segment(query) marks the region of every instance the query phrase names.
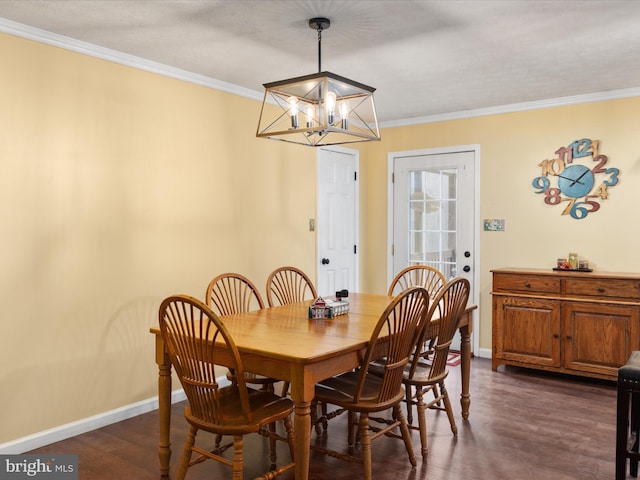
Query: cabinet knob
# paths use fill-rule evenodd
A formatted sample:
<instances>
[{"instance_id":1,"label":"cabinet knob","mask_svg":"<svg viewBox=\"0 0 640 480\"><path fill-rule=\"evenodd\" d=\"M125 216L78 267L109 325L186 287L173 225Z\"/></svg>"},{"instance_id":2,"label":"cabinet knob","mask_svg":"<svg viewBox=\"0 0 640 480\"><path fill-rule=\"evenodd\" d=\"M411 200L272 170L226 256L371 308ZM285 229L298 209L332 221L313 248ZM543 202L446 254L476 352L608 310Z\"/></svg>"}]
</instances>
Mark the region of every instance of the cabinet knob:
<instances>
[{"instance_id":1,"label":"cabinet knob","mask_svg":"<svg viewBox=\"0 0 640 480\"><path fill-rule=\"evenodd\" d=\"M598 290L599 293L604 293L605 291L605 289L601 287L599 287Z\"/></svg>"},{"instance_id":2,"label":"cabinet knob","mask_svg":"<svg viewBox=\"0 0 640 480\"><path fill-rule=\"evenodd\" d=\"M530 286L532 285L528 282L525 282L524 286L528 288L532 287Z\"/></svg>"},{"instance_id":3,"label":"cabinet knob","mask_svg":"<svg viewBox=\"0 0 640 480\"><path fill-rule=\"evenodd\" d=\"M553 338L559 338L559 334L555 333L557 334L553 334Z\"/></svg>"},{"instance_id":4,"label":"cabinet knob","mask_svg":"<svg viewBox=\"0 0 640 480\"><path fill-rule=\"evenodd\" d=\"M571 340L572 338L572 336L571 335L567 335L566 338L567 340Z\"/></svg>"}]
</instances>

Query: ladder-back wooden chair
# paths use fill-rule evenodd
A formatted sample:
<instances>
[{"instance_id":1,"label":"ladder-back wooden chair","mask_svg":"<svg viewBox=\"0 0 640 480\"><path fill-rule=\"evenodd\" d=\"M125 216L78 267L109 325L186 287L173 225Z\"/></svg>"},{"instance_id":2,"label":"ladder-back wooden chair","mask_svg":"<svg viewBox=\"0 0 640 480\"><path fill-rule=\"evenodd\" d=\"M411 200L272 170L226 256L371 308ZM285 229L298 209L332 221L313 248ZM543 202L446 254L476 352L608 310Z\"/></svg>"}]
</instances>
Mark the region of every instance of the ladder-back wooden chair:
<instances>
[{"instance_id":1,"label":"ladder-back wooden chair","mask_svg":"<svg viewBox=\"0 0 640 480\"><path fill-rule=\"evenodd\" d=\"M161 332L172 364L185 392L188 402L184 415L190 426L177 475L177 480L183 480L189 467L208 459L212 459L232 467L234 480L241 480L243 476L243 436L250 433L257 433L269 437L271 470L259 478L263 480L269 480L294 467L293 461L276 469L276 440L288 441L292 460L295 439L291 419L294 404L288 399L280 397L269 391L249 389L244 380L244 370L241 356L233 340L220 318L200 300L183 295L166 298L159 308L159 320ZM223 345L231 359L226 365L238 373L236 383L222 388L217 382L215 369L219 354L215 344ZM217 445L212 451L195 446L197 432L201 430L221 436L228 435L233 437L233 441L225 445ZM287 434L286 438L276 433L275 423L281 419L284 423ZM233 445L233 460L229 460L222 453ZM195 460L191 460L193 452L199 454Z\"/></svg>"},{"instance_id":2,"label":"ladder-back wooden chair","mask_svg":"<svg viewBox=\"0 0 640 480\"><path fill-rule=\"evenodd\" d=\"M400 405L404 397L404 390L402 386L403 374L416 339L416 335L424 320L428 310L429 300L427 291L422 287L411 287L394 298L381 316L371 335L368 346L358 369L323 381L316 385L315 396L311 406L312 423L325 422L325 418L317 418L318 403L337 405L340 411L347 411L349 415L348 443L351 447L355 442L355 429L354 420L359 414L358 431L362 454L360 458L312 444L311 448L329 455L363 464L365 480L372 479L372 464L371 441L384 435L403 438L411 464L415 466L416 462L406 419ZM383 411L393 409L393 420L387 421L381 429L370 425L370 414ZM371 375L368 370L371 363L382 357L386 359L382 376ZM400 435L394 432L397 426L400 430Z\"/></svg>"},{"instance_id":3,"label":"ladder-back wooden chair","mask_svg":"<svg viewBox=\"0 0 640 480\"><path fill-rule=\"evenodd\" d=\"M284 266L273 271L268 277L266 285L267 302L270 307L280 305L284 305L301 302L305 300L317 298L317 292L311 280L304 272L297 268L289 266Z\"/></svg>"}]
</instances>

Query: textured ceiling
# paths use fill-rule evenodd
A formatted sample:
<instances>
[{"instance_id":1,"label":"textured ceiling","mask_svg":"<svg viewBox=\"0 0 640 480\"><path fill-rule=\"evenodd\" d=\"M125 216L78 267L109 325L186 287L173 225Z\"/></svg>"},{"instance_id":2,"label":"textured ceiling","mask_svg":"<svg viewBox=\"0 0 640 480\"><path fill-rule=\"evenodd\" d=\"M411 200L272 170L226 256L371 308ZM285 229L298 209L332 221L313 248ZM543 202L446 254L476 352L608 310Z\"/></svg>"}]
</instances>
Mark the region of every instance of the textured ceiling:
<instances>
[{"instance_id":1,"label":"textured ceiling","mask_svg":"<svg viewBox=\"0 0 640 480\"><path fill-rule=\"evenodd\" d=\"M310 17L327 16L333 24L323 34L321 68L374 87L378 115L382 123L564 97L640 88L640 0L498 0L494 1L366 0L0 0L0 17L43 30L260 92L264 83L317 72L317 33L308 27Z\"/></svg>"}]
</instances>

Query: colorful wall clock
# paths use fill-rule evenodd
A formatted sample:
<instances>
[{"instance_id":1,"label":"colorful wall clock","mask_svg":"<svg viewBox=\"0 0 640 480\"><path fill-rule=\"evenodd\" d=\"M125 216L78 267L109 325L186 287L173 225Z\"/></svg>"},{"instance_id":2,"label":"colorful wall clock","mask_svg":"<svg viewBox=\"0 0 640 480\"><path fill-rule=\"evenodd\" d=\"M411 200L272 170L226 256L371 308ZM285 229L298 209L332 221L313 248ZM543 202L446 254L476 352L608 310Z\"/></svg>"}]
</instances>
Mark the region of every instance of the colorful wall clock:
<instances>
[{"instance_id":1,"label":"colorful wall clock","mask_svg":"<svg viewBox=\"0 0 640 480\"><path fill-rule=\"evenodd\" d=\"M619 183L620 169L609 166L609 160L607 156L599 152L600 141L585 138L573 142L567 146L560 147L554 153L558 156L550 160L546 159L537 164L541 169L541 173L533 179L532 185L536 194L543 195L545 204L553 206L558 205L564 206L561 215L569 215L575 219L582 219L599 210L601 202L608 198L610 188L615 186Z\"/></svg>"}]
</instances>

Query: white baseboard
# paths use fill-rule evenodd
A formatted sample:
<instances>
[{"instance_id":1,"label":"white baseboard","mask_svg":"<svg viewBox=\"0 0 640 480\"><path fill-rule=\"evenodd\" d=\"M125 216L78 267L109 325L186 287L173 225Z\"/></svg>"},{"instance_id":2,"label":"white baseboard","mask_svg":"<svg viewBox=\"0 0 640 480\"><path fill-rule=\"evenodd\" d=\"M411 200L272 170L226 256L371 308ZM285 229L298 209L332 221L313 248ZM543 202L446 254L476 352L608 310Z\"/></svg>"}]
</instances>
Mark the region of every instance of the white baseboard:
<instances>
[{"instance_id":1,"label":"white baseboard","mask_svg":"<svg viewBox=\"0 0 640 480\"><path fill-rule=\"evenodd\" d=\"M483 349L481 347L475 355L481 358L492 358L491 351L490 347L488 350L487 348Z\"/></svg>"},{"instance_id":2,"label":"white baseboard","mask_svg":"<svg viewBox=\"0 0 640 480\"><path fill-rule=\"evenodd\" d=\"M158 409L158 396L139 402L70 423L4 443L0 444L0 454L20 454L78 435L152 411ZM187 399L183 390L177 390L172 393L172 404Z\"/></svg>"}]
</instances>

